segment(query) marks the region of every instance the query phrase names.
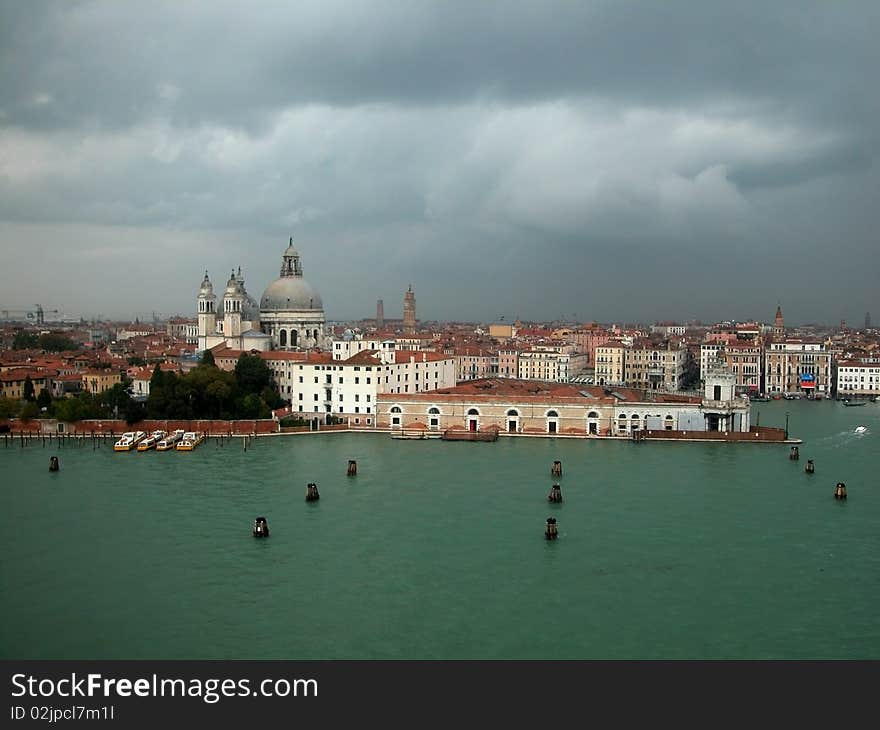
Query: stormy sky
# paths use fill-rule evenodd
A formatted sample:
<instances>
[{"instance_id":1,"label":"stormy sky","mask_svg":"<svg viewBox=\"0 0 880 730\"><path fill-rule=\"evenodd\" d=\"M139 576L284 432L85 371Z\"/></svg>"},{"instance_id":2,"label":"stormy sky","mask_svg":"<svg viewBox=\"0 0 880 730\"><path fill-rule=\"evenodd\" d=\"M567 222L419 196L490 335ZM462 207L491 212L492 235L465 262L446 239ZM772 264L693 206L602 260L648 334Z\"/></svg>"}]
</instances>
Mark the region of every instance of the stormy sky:
<instances>
[{"instance_id":1,"label":"stormy sky","mask_svg":"<svg viewBox=\"0 0 880 730\"><path fill-rule=\"evenodd\" d=\"M371 317L381 297L388 317L401 316L403 293L412 282L421 320L547 320L770 319L781 301L788 322L862 322L867 310L880 321L880 174L880 96L876 74L880 64L880 2L815 1L507 2L260 1L156 2L0 0L0 309L42 306L76 315L194 314L197 289L206 267L218 289L239 264L255 298L277 274L289 236L301 252L305 276L322 295L328 319Z\"/></svg>"}]
</instances>

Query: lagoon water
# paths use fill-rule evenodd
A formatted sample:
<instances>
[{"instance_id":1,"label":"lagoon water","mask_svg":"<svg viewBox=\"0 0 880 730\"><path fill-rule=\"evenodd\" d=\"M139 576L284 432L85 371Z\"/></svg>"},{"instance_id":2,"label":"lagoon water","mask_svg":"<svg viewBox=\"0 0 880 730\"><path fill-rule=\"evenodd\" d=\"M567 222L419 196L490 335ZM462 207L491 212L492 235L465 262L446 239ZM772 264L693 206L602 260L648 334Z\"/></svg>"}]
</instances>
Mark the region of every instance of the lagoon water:
<instances>
[{"instance_id":1,"label":"lagoon water","mask_svg":"<svg viewBox=\"0 0 880 730\"><path fill-rule=\"evenodd\" d=\"M257 439L245 452L239 440L221 447L212 439L191 453L113 453L111 444L0 446L0 658L12 658L565 659L588 658L880 658L880 403L849 409L834 401L753 403L753 422L782 427L789 412L791 435L803 439L799 461L788 460L789 445L631 442L503 437L496 443L401 442L380 434L326 434ZM250 531L255 515L267 516L272 537L256 541ZM545 498L555 480L562 485L564 503L550 506ZM544 521L555 515L561 538L544 541ZM320 487L320 502L304 502L305 485L313 480ZM837 481L847 483L847 502L832 499ZM563 461L564 475L553 481L549 469L555 458ZM49 456L60 456L61 472L48 473ZM358 476L345 477L348 459L358 460ZM803 473L807 458L815 459L816 474Z\"/></svg>"}]
</instances>

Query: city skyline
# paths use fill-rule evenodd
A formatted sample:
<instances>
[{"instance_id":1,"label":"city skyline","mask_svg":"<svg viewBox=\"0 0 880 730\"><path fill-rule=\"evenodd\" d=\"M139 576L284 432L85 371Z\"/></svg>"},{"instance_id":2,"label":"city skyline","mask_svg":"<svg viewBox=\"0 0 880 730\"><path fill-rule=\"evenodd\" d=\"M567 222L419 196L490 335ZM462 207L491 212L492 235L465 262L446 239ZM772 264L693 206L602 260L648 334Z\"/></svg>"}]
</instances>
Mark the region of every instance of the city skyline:
<instances>
[{"instance_id":1,"label":"city skyline","mask_svg":"<svg viewBox=\"0 0 880 730\"><path fill-rule=\"evenodd\" d=\"M324 297L328 321L370 318L380 297L389 319L403 318L403 293L412 281L421 320L488 322L496 320L633 322L744 319L769 322L780 300L788 322L861 325L866 312L878 311L876 278L880 268L876 112L871 72L879 63L877 5L665 3L661 6L620 3L481 5L466 3L268 3L256 9L234 3L123 5L108 2L36 3L0 6L0 251L3 257L1 309L35 306L123 319L154 311L194 316L197 287L207 265L215 282L239 265L256 295L275 278L278 256L290 235L306 260L306 275ZM220 55L215 38L227 39Z\"/></svg>"}]
</instances>

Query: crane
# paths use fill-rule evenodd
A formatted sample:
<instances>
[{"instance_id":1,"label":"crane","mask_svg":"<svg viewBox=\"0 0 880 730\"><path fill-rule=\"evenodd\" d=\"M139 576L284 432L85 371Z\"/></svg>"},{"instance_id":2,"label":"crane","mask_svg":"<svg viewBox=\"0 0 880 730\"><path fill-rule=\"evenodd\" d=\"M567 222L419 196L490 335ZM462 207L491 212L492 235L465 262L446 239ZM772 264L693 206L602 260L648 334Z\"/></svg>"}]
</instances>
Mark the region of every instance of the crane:
<instances>
[{"instance_id":1,"label":"crane","mask_svg":"<svg viewBox=\"0 0 880 730\"><path fill-rule=\"evenodd\" d=\"M51 309L45 310L41 304L35 304L33 309L27 308L0 308L0 319L7 322L22 321L26 321L41 325L44 324L46 313L53 314L57 314L61 311L57 309Z\"/></svg>"}]
</instances>

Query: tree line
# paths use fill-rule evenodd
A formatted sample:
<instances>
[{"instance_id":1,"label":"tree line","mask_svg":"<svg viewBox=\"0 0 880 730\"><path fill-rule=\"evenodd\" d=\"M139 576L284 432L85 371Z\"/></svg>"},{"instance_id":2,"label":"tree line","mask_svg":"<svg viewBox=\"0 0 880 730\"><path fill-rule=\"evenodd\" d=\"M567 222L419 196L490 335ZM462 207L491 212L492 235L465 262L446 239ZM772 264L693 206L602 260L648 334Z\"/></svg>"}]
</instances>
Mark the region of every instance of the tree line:
<instances>
[{"instance_id":1,"label":"tree line","mask_svg":"<svg viewBox=\"0 0 880 730\"><path fill-rule=\"evenodd\" d=\"M48 389L43 389L36 397L29 376L25 380L22 400L0 399L0 418L20 417L25 420L38 417L51 417L67 422L89 419L122 418L131 424L147 418L177 420L214 419L227 420L269 418L272 410L284 404L273 381L270 369L258 355L242 354L232 372L216 368L211 351L206 351L199 365L184 375L163 371L157 364L150 379L150 394L145 402L132 398L129 382L120 383L98 395L83 392L71 397L53 399Z\"/></svg>"}]
</instances>

